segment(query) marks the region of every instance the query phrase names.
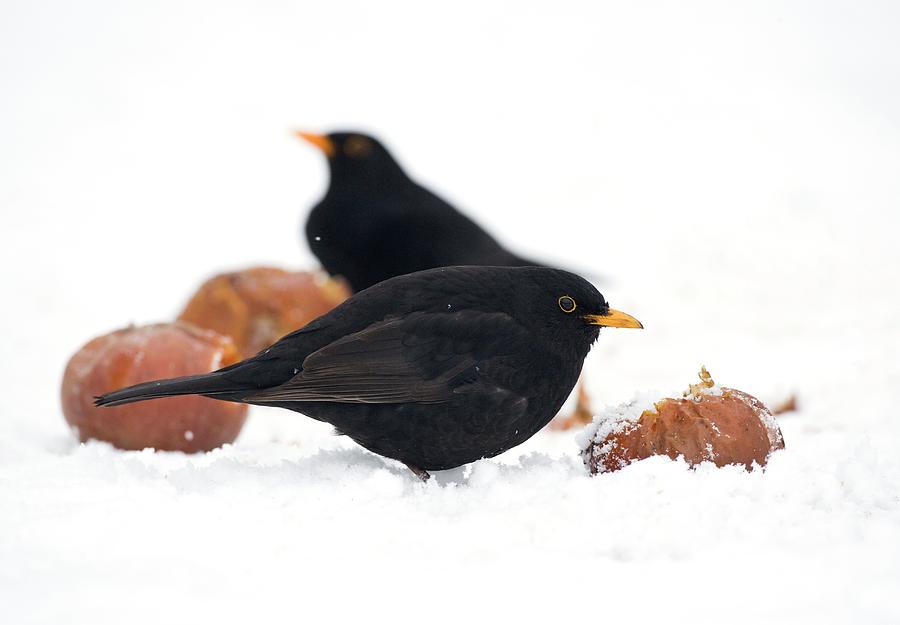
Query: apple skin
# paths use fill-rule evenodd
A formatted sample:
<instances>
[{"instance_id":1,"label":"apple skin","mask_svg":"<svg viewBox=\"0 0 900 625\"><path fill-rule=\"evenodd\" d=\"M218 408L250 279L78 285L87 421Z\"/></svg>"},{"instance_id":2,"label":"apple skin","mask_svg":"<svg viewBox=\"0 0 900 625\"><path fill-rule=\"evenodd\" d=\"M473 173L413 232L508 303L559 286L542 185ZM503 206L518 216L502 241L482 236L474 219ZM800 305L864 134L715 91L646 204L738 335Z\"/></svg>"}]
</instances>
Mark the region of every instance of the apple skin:
<instances>
[{"instance_id":1,"label":"apple skin","mask_svg":"<svg viewBox=\"0 0 900 625\"><path fill-rule=\"evenodd\" d=\"M66 367L62 382L61 395L63 414L82 442L92 439L106 441L121 449L136 450L147 448L191 453L210 450L234 441L240 432L246 419L248 406L196 396L184 396L152 400L114 407L95 407L93 401L95 396L130 385L157 379L210 372L238 361L238 353L230 338L183 322L176 322L124 328L93 339L72 356Z\"/></svg>"},{"instance_id":2,"label":"apple skin","mask_svg":"<svg viewBox=\"0 0 900 625\"><path fill-rule=\"evenodd\" d=\"M271 267L254 267L238 271L216 275L202 284L190 299L177 319L232 337L241 358L248 358L269 346L283 336L302 327L344 301L352 293L344 282L317 272L293 272Z\"/></svg>"},{"instance_id":3,"label":"apple skin","mask_svg":"<svg viewBox=\"0 0 900 625\"><path fill-rule=\"evenodd\" d=\"M636 421L615 429L604 438L593 440L583 452L583 457L592 474L619 470L636 461L656 455L666 455L673 459L682 457L691 467L707 460L720 467L733 464L742 465L749 471L754 465L765 466L772 452L785 447L782 434L768 408L756 398L740 390L724 388L717 394L700 393L679 399L667 398L657 401L652 410L645 410Z\"/></svg>"}]
</instances>

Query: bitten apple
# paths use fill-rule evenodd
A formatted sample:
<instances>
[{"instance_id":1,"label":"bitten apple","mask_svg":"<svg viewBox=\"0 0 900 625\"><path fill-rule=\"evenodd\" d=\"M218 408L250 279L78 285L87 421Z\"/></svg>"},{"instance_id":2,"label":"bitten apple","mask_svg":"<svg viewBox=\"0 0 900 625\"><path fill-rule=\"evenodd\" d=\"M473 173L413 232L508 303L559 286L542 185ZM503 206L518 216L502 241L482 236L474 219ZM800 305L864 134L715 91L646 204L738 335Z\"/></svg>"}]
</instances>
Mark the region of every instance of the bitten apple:
<instances>
[{"instance_id":1,"label":"bitten apple","mask_svg":"<svg viewBox=\"0 0 900 625\"><path fill-rule=\"evenodd\" d=\"M711 461L719 467L731 464L744 465L749 471L754 465L765 466L771 453L784 447L782 434L774 418L766 406L754 397L742 391L717 386L703 367L700 384L692 385L682 398L662 398L645 410L635 409L635 404L620 406L597 417L582 436L582 457L591 474L618 470L633 462L655 455L666 455L673 459L681 457L692 466L704 461Z\"/></svg>"},{"instance_id":2,"label":"bitten apple","mask_svg":"<svg viewBox=\"0 0 900 625\"><path fill-rule=\"evenodd\" d=\"M300 328L345 300L351 294L344 282L313 272L291 272L271 267L257 267L214 276L202 284L191 298L178 319L230 336L235 343L242 359L253 356L285 335Z\"/></svg>"}]
</instances>

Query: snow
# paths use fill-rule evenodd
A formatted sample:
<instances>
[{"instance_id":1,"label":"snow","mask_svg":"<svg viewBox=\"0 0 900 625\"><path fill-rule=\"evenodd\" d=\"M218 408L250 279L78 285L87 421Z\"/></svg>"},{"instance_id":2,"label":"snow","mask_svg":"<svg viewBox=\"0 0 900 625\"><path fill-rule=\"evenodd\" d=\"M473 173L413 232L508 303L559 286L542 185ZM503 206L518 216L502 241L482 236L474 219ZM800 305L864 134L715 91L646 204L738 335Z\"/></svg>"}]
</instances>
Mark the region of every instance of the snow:
<instances>
[{"instance_id":1,"label":"snow","mask_svg":"<svg viewBox=\"0 0 900 625\"><path fill-rule=\"evenodd\" d=\"M218 3L14 2L0 6L0 197L4 343L0 403L0 606L8 623L236 622L364 618L375 621L624 621L892 623L900 621L895 595L900 581L900 358L898 203L900 196L900 105L898 7L888 2L622 3L457 6L439 13L421 3ZM598 412L650 389L680 389L704 362L717 380L772 403L796 392L801 410L777 418L787 444L761 472L651 459L591 479L582 466L574 433L545 432L499 458L416 482L402 466L373 456L296 414L256 408L236 444L205 455L117 451L102 443L78 444L59 414L58 386L67 357L91 337L128 324L170 319L206 275L252 263L311 267L315 261L297 239L304 212L324 190L325 164L288 131L363 126L381 135L413 175L464 208L517 251L565 265L596 279L611 305L641 319L646 330L604 331L584 368Z\"/></svg>"}]
</instances>

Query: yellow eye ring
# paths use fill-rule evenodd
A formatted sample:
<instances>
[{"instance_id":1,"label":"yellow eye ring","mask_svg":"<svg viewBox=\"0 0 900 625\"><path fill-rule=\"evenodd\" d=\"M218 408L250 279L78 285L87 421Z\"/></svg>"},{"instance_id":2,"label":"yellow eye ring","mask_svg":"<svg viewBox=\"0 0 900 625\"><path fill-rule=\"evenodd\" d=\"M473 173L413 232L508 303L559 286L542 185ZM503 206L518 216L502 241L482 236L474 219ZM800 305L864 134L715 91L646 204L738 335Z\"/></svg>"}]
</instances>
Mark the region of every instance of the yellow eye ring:
<instances>
[{"instance_id":1,"label":"yellow eye ring","mask_svg":"<svg viewBox=\"0 0 900 625\"><path fill-rule=\"evenodd\" d=\"M566 313L571 313L575 310L577 306L575 300L567 295L563 295L558 300L558 304L561 310Z\"/></svg>"}]
</instances>

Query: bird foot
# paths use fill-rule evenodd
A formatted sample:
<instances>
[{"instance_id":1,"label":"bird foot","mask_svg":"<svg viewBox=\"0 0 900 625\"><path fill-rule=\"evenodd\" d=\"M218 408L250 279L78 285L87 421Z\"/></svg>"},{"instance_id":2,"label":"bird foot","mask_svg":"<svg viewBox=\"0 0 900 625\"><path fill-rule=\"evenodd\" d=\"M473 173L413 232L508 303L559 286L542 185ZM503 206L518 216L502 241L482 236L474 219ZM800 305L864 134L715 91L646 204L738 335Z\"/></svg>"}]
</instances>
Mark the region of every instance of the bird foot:
<instances>
[{"instance_id":1,"label":"bird foot","mask_svg":"<svg viewBox=\"0 0 900 625\"><path fill-rule=\"evenodd\" d=\"M409 464L404 463L416 476L424 482L428 482L430 475L427 471Z\"/></svg>"}]
</instances>

